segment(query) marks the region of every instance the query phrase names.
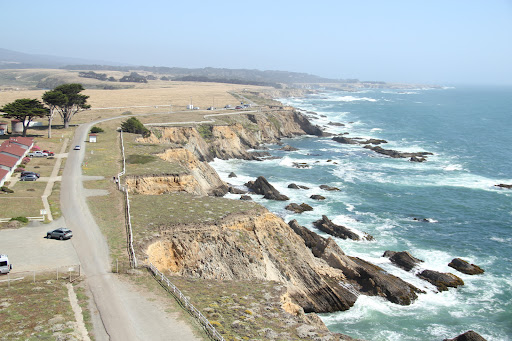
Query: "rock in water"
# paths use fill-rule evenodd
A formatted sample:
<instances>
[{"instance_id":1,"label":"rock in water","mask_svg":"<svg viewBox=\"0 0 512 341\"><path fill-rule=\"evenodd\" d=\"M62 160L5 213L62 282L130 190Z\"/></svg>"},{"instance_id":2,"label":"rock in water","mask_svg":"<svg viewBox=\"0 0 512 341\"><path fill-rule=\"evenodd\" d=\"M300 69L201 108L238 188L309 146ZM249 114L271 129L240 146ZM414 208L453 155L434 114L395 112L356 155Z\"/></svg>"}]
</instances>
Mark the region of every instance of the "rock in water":
<instances>
[{"instance_id":1,"label":"rock in water","mask_svg":"<svg viewBox=\"0 0 512 341\"><path fill-rule=\"evenodd\" d=\"M318 195L311 195L310 198L316 200L325 200L326 198L324 196Z\"/></svg>"},{"instance_id":2,"label":"rock in water","mask_svg":"<svg viewBox=\"0 0 512 341\"><path fill-rule=\"evenodd\" d=\"M242 195L240 198L240 200L244 200L247 201L253 200L251 196L246 195Z\"/></svg>"},{"instance_id":3,"label":"rock in water","mask_svg":"<svg viewBox=\"0 0 512 341\"><path fill-rule=\"evenodd\" d=\"M451 339L445 339L442 341L486 341L486 339L485 339L477 333L471 330Z\"/></svg>"},{"instance_id":4,"label":"rock in water","mask_svg":"<svg viewBox=\"0 0 512 341\"><path fill-rule=\"evenodd\" d=\"M263 194L264 198L272 200L285 201L290 199L285 195L283 195L277 190L267 181L265 177L261 176L254 181L250 181L244 185L246 186L257 194Z\"/></svg>"},{"instance_id":5,"label":"rock in water","mask_svg":"<svg viewBox=\"0 0 512 341\"><path fill-rule=\"evenodd\" d=\"M278 150L287 151L296 151L300 149L293 147L289 145L286 145L284 146Z\"/></svg>"},{"instance_id":6,"label":"rock in water","mask_svg":"<svg viewBox=\"0 0 512 341\"><path fill-rule=\"evenodd\" d=\"M471 264L466 261L459 258L455 258L447 265L465 274L472 275L485 273L483 272L485 271L478 266L474 264Z\"/></svg>"},{"instance_id":7,"label":"rock in water","mask_svg":"<svg viewBox=\"0 0 512 341\"><path fill-rule=\"evenodd\" d=\"M340 189L336 187L332 187L327 185L320 185L319 187L324 190L329 191L340 191Z\"/></svg>"},{"instance_id":8,"label":"rock in water","mask_svg":"<svg viewBox=\"0 0 512 341\"><path fill-rule=\"evenodd\" d=\"M386 257L390 259L392 263L401 268L407 271L409 271L413 269L418 263L423 262L423 261L412 256L409 252L405 251L400 252L390 251L386 251L383 255L383 257Z\"/></svg>"},{"instance_id":9,"label":"rock in water","mask_svg":"<svg viewBox=\"0 0 512 341\"><path fill-rule=\"evenodd\" d=\"M510 184L497 184L499 185L494 185L497 187L509 189L512 189L512 185Z\"/></svg>"},{"instance_id":10,"label":"rock in water","mask_svg":"<svg viewBox=\"0 0 512 341\"><path fill-rule=\"evenodd\" d=\"M350 257L345 254L332 238L324 238L312 231L298 224L296 220L291 220L288 225L304 240L307 247L310 248L314 256L325 260L329 266L342 270L346 278L342 286L349 287L353 291L367 295L384 297L391 302L402 305L410 305L417 297L417 293L422 291L410 284L395 276L389 274L379 267L356 257Z\"/></svg>"},{"instance_id":11,"label":"rock in water","mask_svg":"<svg viewBox=\"0 0 512 341\"><path fill-rule=\"evenodd\" d=\"M288 188L295 189L300 189L300 187L296 184L294 183L292 183L288 185Z\"/></svg>"},{"instance_id":12,"label":"rock in water","mask_svg":"<svg viewBox=\"0 0 512 341\"><path fill-rule=\"evenodd\" d=\"M355 233L343 226L335 224L326 217L328 216L323 215L321 220L313 222L314 226L320 230L333 236L338 237L344 239L360 240L359 235Z\"/></svg>"},{"instance_id":13,"label":"rock in water","mask_svg":"<svg viewBox=\"0 0 512 341\"><path fill-rule=\"evenodd\" d=\"M229 193L236 194L245 194L248 192L244 190L243 190L230 186L229 185L228 191Z\"/></svg>"},{"instance_id":14,"label":"rock in water","mask_svg":"<svg viewBox=\"0 0 512 341\"><path fill-rule=\"evenodd\" d=\"M228 178L234 178L238 176L233 172L231 172L228 176Z\"/></svg>"},{"instance_id":15,"label":"rock in water","mask_svg":"<svg viewBox=\"0 0 512 341\"><path fill-rule=\"evenodd\" d=\"M303 203L299 205L295 203L291 203L284 208L291 211L292 211L296 213L301 213L305 211L312 211L313 209L310 205Z\"/></svg>"},{"instance_id":16,"label":"rock in water","mask_svg":"<svg viewBox=\"0 0 512 341\"><path fill-rule=\"evenodd\" d=\"M425 270L420 273L417 276L429 282L437 287L439 291L444 291L448 290L448 287L453 287L455 288L464 284L463 280L456 276L450 273L443 273L432 270Z\"/></svg>"}]
</instances>

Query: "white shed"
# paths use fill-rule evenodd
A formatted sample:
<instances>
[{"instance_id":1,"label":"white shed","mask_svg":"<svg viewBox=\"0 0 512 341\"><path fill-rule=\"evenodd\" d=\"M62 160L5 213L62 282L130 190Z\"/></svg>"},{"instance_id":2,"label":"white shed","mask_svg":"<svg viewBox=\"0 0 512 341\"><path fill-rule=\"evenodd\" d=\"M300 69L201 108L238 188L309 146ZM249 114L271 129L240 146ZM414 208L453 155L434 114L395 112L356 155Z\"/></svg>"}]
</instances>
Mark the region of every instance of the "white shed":
<instances>
[{"instance_id":1,"label":"white shed","mask_svg":"<svg viewBox=\"0 0 512 341\"><path fill-rule=\"evenodd\" d=\"M89 142L94 143L98 142L97 141L97 134L92 133L90 134L89 135Z\"/></svg>"}]
</instances>

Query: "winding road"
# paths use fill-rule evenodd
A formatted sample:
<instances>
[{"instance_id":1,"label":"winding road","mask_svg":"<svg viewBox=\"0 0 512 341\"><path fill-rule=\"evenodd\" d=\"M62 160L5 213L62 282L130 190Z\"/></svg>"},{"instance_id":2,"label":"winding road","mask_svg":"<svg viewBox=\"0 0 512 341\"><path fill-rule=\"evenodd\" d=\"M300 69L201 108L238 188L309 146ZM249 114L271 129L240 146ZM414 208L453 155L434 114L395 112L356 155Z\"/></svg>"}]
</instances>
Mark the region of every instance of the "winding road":
<instances>
[{"instance_id":1,"label":"winding road","mask_svg":"<svg viewBox=\"0 0 512 341\"><path fill-rule=\"evenodd\" d=\"M82 149L78 151L71 149L63 172L61 190L61 203L62 211L67 227L73 230L74 235L72 242L77 253L97 310L99 319L93 319L95 340L118 340L122 341L137 340L202 340L193 334L191 327L184 322L177 319L176 315L166 312L164 306L153 300L148 300L143 293L131 283L123 280L111 272L111 265L108 246L106 241L87 206L85 192L82 182L84 178L81 172L81 165L86 149L85 141L90 127L99 121L78 126L70 146L81 145Z\"/></svg>"}]
</instances>

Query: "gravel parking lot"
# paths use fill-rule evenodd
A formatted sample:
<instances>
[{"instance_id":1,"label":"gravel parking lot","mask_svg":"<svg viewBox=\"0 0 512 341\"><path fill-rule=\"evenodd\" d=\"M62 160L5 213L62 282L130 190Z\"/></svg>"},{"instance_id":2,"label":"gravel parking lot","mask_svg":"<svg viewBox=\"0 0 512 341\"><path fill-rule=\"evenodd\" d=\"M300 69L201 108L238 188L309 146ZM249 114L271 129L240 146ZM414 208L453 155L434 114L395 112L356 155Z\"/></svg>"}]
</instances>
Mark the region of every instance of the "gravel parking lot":
<instances>
[{"instance_id":1,"label":"gravel parking lot","mask_svg":"<svg viewBox=\"0 0 512 341\"><path fill-rule=\"evenodd\" d=\"M13 265L12 273L34 270L53 269L60 266L75 265L80 264L74 247L71 240L64 240L46 239L46 233L51 230L61 227L66 227L64 219L61 218L49 224L45 224L36 222L30 222L28 226L18 229L14 229L0 230L0 253L8 255L10 261Z\"/></svg>"}]
</instances>

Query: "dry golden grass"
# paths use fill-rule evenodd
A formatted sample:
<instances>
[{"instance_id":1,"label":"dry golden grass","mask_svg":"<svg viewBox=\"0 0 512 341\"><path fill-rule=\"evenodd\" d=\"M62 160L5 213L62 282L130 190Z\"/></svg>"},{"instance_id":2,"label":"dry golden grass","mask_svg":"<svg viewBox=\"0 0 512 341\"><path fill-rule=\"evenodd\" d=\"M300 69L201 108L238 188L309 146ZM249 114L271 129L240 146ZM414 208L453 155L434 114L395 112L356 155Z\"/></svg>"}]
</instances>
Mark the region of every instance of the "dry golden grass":
<instances>
[{"instance_id":1,"label":"dry golden grass","mask_svg":"<svg viewBox=\"0 0 512 341\"><path fill-rule=\"evenodd\" d=\"M88 103L92 106L92 110L78 114L71 123L82 123L101 118L111 117L130 110L133 114L161 112L169 112L169 105L173 106L173 111L184 108L191 103L195 106L205 109L211 106L221 108L228 104L233 106L239 103L239 99L231 94L245 91L260 90L264 87L217 83L181 82L154 80L147 83L133 83L103 82L92 79L78 77L78 71L41 69L39 70L0 70L0 89L5 89L0 92L0 107L19 98L40 98L46 90L27 90L30 86L21 87L9 86L10 82L17 82L13 79L23 80L24 84L35 86L38 80L48 77L54 77L69 82L81 83L86 87L99 84L132 87L128 89L116 89L112 90L94 89L85 90L84 94L90 96ZM108 71L97 71L97 73L104 73L119 79L124 73ZM141 74L149 74L146 72L137 72ZM108 110L98 108L113 108ZM57 118L57 123L61 120Z\"/></svg>"}]
</instances>

